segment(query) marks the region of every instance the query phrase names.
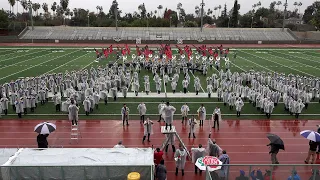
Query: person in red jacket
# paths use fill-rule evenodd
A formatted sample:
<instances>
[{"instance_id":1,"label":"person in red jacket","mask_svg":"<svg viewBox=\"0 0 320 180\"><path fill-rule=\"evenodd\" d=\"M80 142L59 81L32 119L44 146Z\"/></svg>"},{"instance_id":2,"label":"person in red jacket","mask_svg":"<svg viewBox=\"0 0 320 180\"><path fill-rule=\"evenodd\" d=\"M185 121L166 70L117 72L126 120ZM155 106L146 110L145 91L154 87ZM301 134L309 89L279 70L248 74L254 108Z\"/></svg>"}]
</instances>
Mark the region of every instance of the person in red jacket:
<instances>
[{"instance_id":1,"label":"person in red jacket","mask_svg":"<svg viewBox=\"0 0 320 180\"><path fill-rule=\"evenodd\" d=\"M154 153L154 162L156 167L159 163L160 165L160 161L164 158L162 157L164 153L162 153L164 152L159 149L161 148L156 148L156 151Z\"/></svg>"}]
</instances>

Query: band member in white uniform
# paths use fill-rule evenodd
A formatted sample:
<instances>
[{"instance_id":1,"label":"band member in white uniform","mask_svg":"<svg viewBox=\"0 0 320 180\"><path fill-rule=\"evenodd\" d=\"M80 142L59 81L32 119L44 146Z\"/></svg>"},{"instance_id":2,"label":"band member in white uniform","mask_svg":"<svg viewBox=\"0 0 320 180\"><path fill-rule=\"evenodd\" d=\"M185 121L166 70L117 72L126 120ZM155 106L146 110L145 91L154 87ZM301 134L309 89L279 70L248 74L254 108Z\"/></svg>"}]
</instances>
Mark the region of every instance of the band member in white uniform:
<instances>
[{"instance_id":1,"label":"band member in white uniform","mask_svg":"<svg viewBox=\"0 0 320 180\"><path fill-rule=\"evenodd\" d=\"M140 118L140 123L143 124L145 120L145 116L146 112L147 109L145 104L142 102L138 105L138 107L137 108L139 112Z\"/></svg>"},{"instance_id":2,"label":"band member in white uniform","mask_svg":"<svg viewBox=\"0 0 320 180\"><path fill-rule=\"evenodd\" d=\"M167 127L170 126L170 130L172 130L172 125L174 113L176 110L177 109L173 107L173 105L172 107L168 101L164 107L163 107L161 111L164 116L164 121L166 122L166 126L165 128L167 131Z\"/></svg>"},{"instance_id":3,"label":"band member in white uniform","mask_svg":"<svg viewBox=\"0 0 320 180\"><path fill-rule=\"evenodd\" d=\"M128 107L127 108L126 104L124 104L121 110L123 125L124 127L125 123L126 122L127 127L129 125L128 121L129 117L129 111L130 111Z\"/></svg>"},{"instance_id":4,"label":"band member in white uniform","mask_svg":"<svg viewBox=\"0 0 320 180\"><path fill-rule=\"evenodd\" d=\"M201 105L198 110L197 110L200 122L200 126L203 126L203 122L206 118L206 110L203 104L201 104Z\"/></svg>"},{"instance_id":5,"label":"band member in white uniform","mask_svg":"<svg viewBox=\"0 0 320 180\"><path fill-rule=\"evenodd\" d=\"M194 116L191 116L193 117L189 119L189 136L188 137L189 139L192 133L194 139L195 138L196 138L194 131L195 131L195 125L197 124L196 120Z\"/></svg>"},{"instance_id":6,"label":"band member in white uniform","mask_svg":"<svg viewBox=\"0 0 320 180\"><path fill-rule=\"evenodd\" d=\"M186 102L181 108L182 122L183 124L184 120L186 123L187 119L188 113L190 110Z\"/></svg>"},{"instance_id":7,"label":"band member in white uniform","mask_svg":"<svg viewBox=\"0 0 320 180\"><path fill-rule=\"evenodd\" d=\"M146 121L144 121L144 129L143 144L146 138L147 135L148 137L148 142L150 142L150 134L153 134L153 130L152 125L153 127L153 123L148 117Z\"/></svg>"}]
</instances>

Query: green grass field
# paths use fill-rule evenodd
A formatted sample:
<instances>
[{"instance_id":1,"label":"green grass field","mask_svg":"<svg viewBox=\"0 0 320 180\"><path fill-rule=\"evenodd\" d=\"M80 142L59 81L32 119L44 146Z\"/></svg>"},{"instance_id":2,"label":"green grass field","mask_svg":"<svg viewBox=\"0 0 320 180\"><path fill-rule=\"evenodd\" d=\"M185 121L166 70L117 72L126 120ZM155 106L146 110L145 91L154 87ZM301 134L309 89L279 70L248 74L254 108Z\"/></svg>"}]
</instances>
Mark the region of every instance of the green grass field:
<instances>
[{"instance_id":1,"label":"green grass field","mask_svg":"<svg viewBox=\"0 0 320 180\"><path fill-rule=\"evenodd\" d=\"M20 77L31 77L38 76L42 74L63 72L101 66L105 67L106 63L115 61L113 55L107 60L95 63L95 52L87 49L79 48L58 48L24 47L18 48L0 47L0 83L8 82L16 79ZM232 63L231 68L232 72L238 71L239 72L247 71L252 68L256 71L292 73L311 77L320 77L320 49L238 49L231 50L230 59ZM127 103L131 111L131 119L137 119L137 105L142 101L146 103L148 109L147 113L154 117L158 114L157 110L157 106L160 101L167 99L155 98L141 98L129 98L125 99L121 98L116 102L111 101L106 107L102 102L97 110L88 117L81 115L81 119L120 119L120 110L123 103ZM192 114L195 113L201 103L205 103L208 113L211 113L216 106L220 107L224 115L224 119L264 119L265 117L247 102L242 111L243 115L239 118L235 116L235 110L230 110L214 98L197 98L177 97L168 100L179 110L184 101L188 103ZM35 114L29 114L23 118L34 119L44 118L49 119L66 119L65 115L61 113L56 113L52 101L47 104L37 108ZM304 110L301 119L319 119L320 115L319 111L320 105L317 100L308 106L310 108ZM283 110L283 104L281 103L275 108L272 119L293 119L293 117ZM140 90L143 91L143 76L147 73L150 77L150 83L151 91L155 92L155 85L152 79L151 73L143 70L139 75L141 87ZM198 76L201 80L202 88L206 91L206 78L197 72L193 75L190 75L191 79L190 90L192 93L194 76ZM172 93L170 85L165 88L161 88L163 92ZM14 112L10 109L9 114L6 118L16 118ZM178 81L177 92L182 91L181 79ZM219 73L214 68L207 72L210 76L214 73ZM237 58L234 59L232 53L237 51ZM224 68L224 61L221 62L222 68ZM180 119L178 110L176 117ZM83 108L80 113L83 114Z\"/></svg>"}]
</instances>

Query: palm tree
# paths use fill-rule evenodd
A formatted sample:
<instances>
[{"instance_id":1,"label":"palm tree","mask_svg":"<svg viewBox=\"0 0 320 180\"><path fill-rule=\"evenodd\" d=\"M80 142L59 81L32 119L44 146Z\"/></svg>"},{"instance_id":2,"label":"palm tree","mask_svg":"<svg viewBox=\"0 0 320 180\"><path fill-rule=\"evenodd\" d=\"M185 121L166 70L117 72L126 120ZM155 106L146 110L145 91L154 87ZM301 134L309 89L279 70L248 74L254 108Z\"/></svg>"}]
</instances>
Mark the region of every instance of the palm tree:
<instances>
[{"instance_id":1,"label":"palm tree","mask_svg":"<svg viewBox=\"0 0 320 180\"><path fill-rule=\"evenodd\" d=\"M257 4L257 8L259 8L261 6L261 2L260 0Z\"/></svg>"},{"instance_id":2,"label":"palm tree","mask_svg":"<svg viewBox=\"0 0 320 180\"><path fill-rule=\"evenodd\" d=\"M195 13L198 18L200 15L200 7L199 6L195 6Z\"/></svg>"},{"instance_id":3,"label":"palm tree","mask_svg":"<svg viewBox=\"0 0 320 180\"><path fill-rule=\"evenodd\" d=\"M157 8L159 13L159 17L160 17L162 13L161 12L161 11L163 8L162 4L161 6L160 4Z\"/></svg>"},{"instance_id":4,"label":"palm tree","mask_svg":"<svg viewBox=\"0 0 320 180\"><path fill-rule=\"evenodd\" d=\"M17 3L21 1L20 0L16 0L17 4L17 12L16 12L18 15L18 11L19 3Z\"/></svg>"},{"instance_id":5,"label":"palm tree","mask_svg":"<svg viewBox=\"0 0 320 180\"><path fill-rule=\"evenodd\" d=\"M300 2L298 3L299 11L299 16L300 14L300 7L303 5L302 2Z\"/></svg>"},{"instance_id":6,"label":"palm tree","mask_svg":"<svg viewBox=\"0 0 320 180\"><path fill-rule=\"evenodd\" d=\"M23 12L28 10L28 4L26 0L20 0L20 3L23 8Z\"/></svg>"},{"instance_id":7,"label":"palm tree","mask_svg":"<svg viewBox=\"0 0 320 180\"><path fill-rule=\"evenodd\" d=\"M57 4L58 3L54 2L51 7L52 12L53 10L53 15L54 15L57 8Z\"/></svg>"},{"instance_id":8,"label":"palm tree","mask_svg":"<svg viewBox=\"0 0 320 180\"><path fill-rule=\"evenodd\" d=\"M283 2L279 1L275 4L278 6L278 10L279 10L279 6L283 4L281 3Z\"/></svg>"},{"instance_id":9,"label":"palm tree","mask_svg":"<svg viewBox=\"0 0 320 180\"><path fill-rule=\"evenodd\" d=\"M219 11L218 14L218 18L220 16L220 12L222 7L221 5L218 6Z\"/></svg>"},{"instance_id":10,"label":"palm tree","mask_svg":"<svg viewBox=\"0 0 320 180\"><path fill-rule=\"evenodd\" d=\"M209 16L214 13L213 12L213 11L209 8L207 11L207 15Z\"/></svg>"},{"instance_id":11,"label":"palm tree","mask_svg":"<svg viewBox=\"0 0 320 180\"><path fill-rule=\"evenodd\" d=\"M179 2L177 5L177 10L178 16L178 20L181 20L179 19L180 13L180 11L182 7L182 3Z\"/></svg>"},{"instance_id":12,"label":"palm tree","mask_svg":"<svg viewBox=\"0 0 320 180\"><path fill-rule=\"evenodd\" d=\"M60 7L64 10L62 11L66 11L68 7L69 3L69 0L60 0Z\"/></svg>"},{"instance_id":13,"label":"palm tree","mask_svg":"<svg viewBox=\"0 0 320 180\"><path fill-rule=\"evenodd\" d=\"M294 8L297 9L298 2L294 2L294 4L292 4L296 7Z\"/></svg>"},{"instance_id":14,"label":"palm tree","mask_svg":"<svg viewBox=\"0 0 320 180\"><path fill-rule=\"evenodd\" d=\"M48 13L48 4L47 3L43 3L42 5L42 9L43 9L45 13Z\"/></svg>"},{"instance_id":15,"label":"palm tree","mask_svg":"<svg viewBox=\"0 0 320 180\"><path fill-rule=\"evenodd\" d=\"M216 18L216 12L218 9L218 7L214 7L215 15Z\"/></svg>"},{"instance_id":16,"label":"palm tree","mask_svg":"<svg viewBox=\"0 0 320 180\"><path fill-rule=\"evenodd\" d=\"M16 2L16 0L8 0L8 1L10 5L10 14L11 12L11 7L12 9L12 14L14 10L13 9L13 8Z\"/></svg>"}]
</instances>

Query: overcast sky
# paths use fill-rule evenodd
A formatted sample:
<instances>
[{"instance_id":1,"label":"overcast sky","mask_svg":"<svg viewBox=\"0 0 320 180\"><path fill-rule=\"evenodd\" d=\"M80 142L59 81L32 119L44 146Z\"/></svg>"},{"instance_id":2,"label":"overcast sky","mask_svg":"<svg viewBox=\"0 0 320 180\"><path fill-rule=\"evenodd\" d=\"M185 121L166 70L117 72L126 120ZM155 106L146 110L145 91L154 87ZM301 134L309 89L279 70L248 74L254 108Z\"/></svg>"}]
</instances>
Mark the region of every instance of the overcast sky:
<instances>
[{"instance_id":1,"label":"overcast sky","mask_svg":"<svg viewBox=\"0 0 320 180\"><path fill-rule=\"evenodd\" d=\"M163 12L166 7L175 10L179 2L183 3L183 7L187 13L194 13L194 7L200 4L202 0L159 0L161 1L155 0L118 0L119 7L123 12L122 16L125 13L137 11L137 8L139 4L145 3L146 8L148 12L156 10L158 5L163 5ZM78 8L88 9L96 12L96 6L98 5L103 6L103 10L106 12L109 10L112 0L69 0L69 9ZM234 0L204 0L206 10L209 8L213 9L215 6L227 4L228 11L232 8ZM243 14L247 12L252 9L252 5L258 2L260 0L238 0L238 2L241 6L240 13ZM301 13L303 13L306 7L312 4L316 0L300 0L303 4L301 7ZM49 4L49 7L55 1L59 4L60 0L34 0L31 2L37 2L41 4L45 2ZM9 9L8 0L0 0L0 8ZM269 7L271 0L261 0L262 6ZM288 9L294 9L293 3L296 2L292 0L288 0ZM19 2L19 13L22 9ZM14 13L17 9L17 6L14 7ZM282 0L284 5L285 0ZM284 8L282 4L281 9Z\"/></svg>"}]
</instances>

